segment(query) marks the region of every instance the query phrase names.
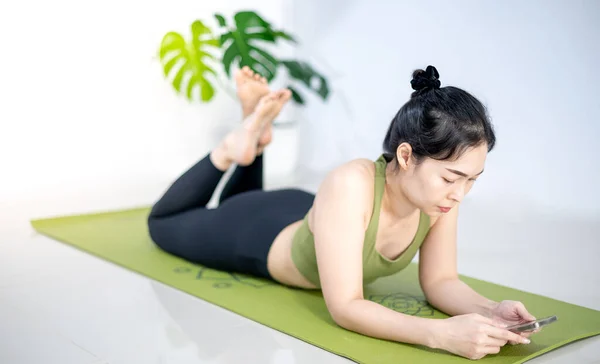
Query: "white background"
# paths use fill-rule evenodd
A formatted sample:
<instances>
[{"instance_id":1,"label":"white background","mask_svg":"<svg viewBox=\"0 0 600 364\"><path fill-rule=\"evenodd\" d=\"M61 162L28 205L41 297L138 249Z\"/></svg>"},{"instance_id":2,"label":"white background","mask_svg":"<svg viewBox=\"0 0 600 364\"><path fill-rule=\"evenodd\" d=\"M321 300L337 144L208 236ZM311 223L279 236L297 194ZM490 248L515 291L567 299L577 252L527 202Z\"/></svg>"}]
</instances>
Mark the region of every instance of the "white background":
<instances>
[{"instance_id":1,"label":"white background","mask_svg":"<svg viewBox=\"0 0 600 364\"><path fill-rule=\"evenodd\" d=\"M598 99L600 52L600 3L596 1L439 1L361 1L331 0L317 5L316 1L294 1L295 31L306 40L299 56L313 56L333 78L336 94L328 104L314 103L302 112L305 145L301 155L304 164L320 171L325 171L351 157L378 157L389 124L396 112L409 97L411 73L414 69L434 65L440 73L442 84L461 87L479 97L488 108L497 131L498 145L489 156L486 170L469 197L501 209L512 210L521 205L537 213L600 217L600 146L597 142L600 132L600 103Z\"/></svg>"},{"instance_id":2,"label":"white background","mask_svg":"<svg viewBox=\"0 0 600 364\"><path fill-rule=\"evenodd\" d=\"M2 179L0 190L1 213L7 213L7 209L23 209L24 203L35 205L30 212L37 216L150 204L159 194L181 172L206 154L228 130L242 119L238 102L220 87L210 104L191 103L176 94L163 75L157 54L162 37L169 31L177 31L189 40L192 20L200 19L213 26L217 24L212 14L218 12L226 16L231 24L231 14L248 6L246 1L228 1L210 2L186 0L168 1L111 0L91 3L68 0L3 3L0 13L0 36L3 51L1 60L0 155ZM288 2L277 0L264 0L251 7L279 28ZM106 204L107 195L124 194L118 206ZM221 82L227 82L232 91L234 82L225 80L222 72Z\"/></svg>"},{"instance_id":3,"label":"white background","mask_svg":"<svg viewBox=\"0 0 600 364\"><path fill-rule=\"evenodd\" d=\"M489 157L485 175L469 197L509 211L518 203L540 213L557 213L588 217L600 215L599 145L595 143L600 131L600 102L596 101L600 75L596 70L600 55L598 16L600 5L593 1L531 1L525 2L431 1L409 2L332 0L318 5L316 1L262 0L251 5L274 24L293 32L302 41L297 56L309 60L330 79L333 93L327 104L309 96L309 105L296 115L292 106L286 111L300 122L302 175L320 177L334 166L354 157L377 158L389 121L408 97L411 70L433 64L440 70L442 82L462 87L479 97L487 105L497 130L498 146ZM226 15L250 5L243 1L204 2L200 1L109 1L90 3L61 0L49 2L35 1L6 3L0 13L3 54L1 61L0 155L3 175L0 197L4 204L46 200L52 208L39 213L61 212L72 200L87 200L91 209L104 208L102 196L120 192L131 194L149 192L122 204L150 204L175 176L211 149L220 137L240 120L239 106L221 88L211 104L190 103L175 94L163 77L155 53L163 35L172 29L188 36L188 25L197 18L215 22L210 15L217 10ZM272 171L289 169L284 157L267 166Z\"/></svg>"},{"instance_id":4,"label":"white background","mask_svg":"<svg viewBox=\"0 0 600 364\"><path fill-rule=\"evenodd\" d=\"M468 275L600 310L599 278L600 208L598 146L600 104L597 100L600 28L597 22L600 6L597 1L449 1L300 1L284 0L203 2L198 0L85 2L64 0L38 1L1 2L0 8L0 362L21 363L239 363L248 361L278 363L332 363L345 361L307 344L220 309L188 295L34 233L28 224L31 218L133 207L152 203L174 178L209 151L224 133L239 122L240 110L235 101L222 90L211 104L192 104L174 94L154 56L164 34L172 29L188 36L188 25L197 18L210 19L215 10L227 15L247 7L258 11L271 22L297 34L302 43L296 55L309 60L330 79L333 93L327 104L311 97L306 108L289 108L281 119L299 121L300 167L287 180L315 188L326 171L348 159L358 157L377 158L390 119L408 98L411 70L432 64L439 68L443 83L462 87L478 96L488 107L497 129L498 147L489 157L486 172L464 204L459 231L459 271ZM562 347L531 363L592 363L600 354L597 338ZM278 129L267 168L271 175L284 175L294 154L294 129Z\"/></svg>"}]
</instances>

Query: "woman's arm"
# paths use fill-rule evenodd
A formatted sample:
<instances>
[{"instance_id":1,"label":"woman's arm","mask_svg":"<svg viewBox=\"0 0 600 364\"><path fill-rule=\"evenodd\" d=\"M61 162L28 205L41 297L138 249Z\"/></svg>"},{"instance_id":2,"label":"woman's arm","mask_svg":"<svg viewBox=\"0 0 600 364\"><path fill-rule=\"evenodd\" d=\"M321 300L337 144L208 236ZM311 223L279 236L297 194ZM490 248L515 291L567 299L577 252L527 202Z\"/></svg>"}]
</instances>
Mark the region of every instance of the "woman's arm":
<instances>
[{"instance_id":1,"label":"woman's arm","mask_svg":"<svg viewBox=\"0 0 600 364\"><path fill-rule=\"evenodd\" d=\"M322 291L328 309L334 321L343 328L369 336L393 341L432 346L432 320L402 314L363 298L362 255L364 235L371 214L373 202L373 175L368 166L356 161L336 169L324 181L317 193L313 209L312 228L315 239L315 246Z\"/></svg>"},{"instance_id":2,"label":"woman's arm","mask_svg":"<svg viewBox=\"0 0 600 364\"><path fill-rule=\"evenodd\" d=\"M498 303L488 299L479 294L459 279L457 271L456 254L456 242L458 214L458 207L454 207L449 213L442 216L435 222L421 248L419 255L419 277L421 286L425 294L427 301L441 311L452 316L470 313L477 313L487 317L491 317L491 311Z\"/></svg>"}]
</instances>

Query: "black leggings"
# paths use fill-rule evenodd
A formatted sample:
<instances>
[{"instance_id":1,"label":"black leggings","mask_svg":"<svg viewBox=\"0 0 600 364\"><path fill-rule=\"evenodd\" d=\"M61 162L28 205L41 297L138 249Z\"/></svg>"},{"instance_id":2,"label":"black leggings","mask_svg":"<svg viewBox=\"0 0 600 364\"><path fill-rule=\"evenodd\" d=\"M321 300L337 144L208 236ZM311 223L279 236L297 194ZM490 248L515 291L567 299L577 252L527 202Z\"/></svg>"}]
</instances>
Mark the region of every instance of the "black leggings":
<instances>
[{"instance_id":1,"label":"black leggings","mask_svg":"<svg viewBox=\"0 0 600 364\"><path fill-rule=\"evenodd\" d=\"M243 167L238 166L224 187L217 208L209 209L205 206L210 200L224 173L215 167L207 155L176 180L153 207L148 218L149 233L153 241L164 251L207 267L224 271L243 273L266 278L272 278L267 269L267 257L269 249L275 238L284 227L297 220L301 220L312 206L314 195L298 189L263 190L263 157L259 155L251 165Z\"/></svg>"}]
</instances>

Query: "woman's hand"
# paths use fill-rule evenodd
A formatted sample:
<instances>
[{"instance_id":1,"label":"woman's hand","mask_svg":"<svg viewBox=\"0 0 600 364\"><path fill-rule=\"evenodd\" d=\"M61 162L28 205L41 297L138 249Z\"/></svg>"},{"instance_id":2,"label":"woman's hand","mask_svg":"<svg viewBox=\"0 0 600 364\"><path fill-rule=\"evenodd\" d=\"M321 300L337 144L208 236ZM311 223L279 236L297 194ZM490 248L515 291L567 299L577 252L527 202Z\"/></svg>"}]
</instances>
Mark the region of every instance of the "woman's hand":
<instances>
[{"instance_id":1,"label":"woman's hand","mask_svg":"<svg viewBox=\"0 0 600 364\"><path fill-rule=\"evenodd\" d=\"M478 314L467 314L456 316L442 320L436 320L436 325L434 331L434 339L433 348L439 348L464 357L470 359L480 359L489 354L495 354L499 352L501 347L505 345L508 341L512 341L522 343L529 343L529 340L505 329L503 324Z\"/></svg>"},{"instance_id":2,"label":"woman's hand","mask_svg":"<svg viewBox=\"0 0 600 364\"><path fill-rule=\"evenodd\" d=\"M523 303L516 301L504 300L497 304L491 311L492 319L496 321L507 325L508 326L519 324L535 320L536 318L528 312ZM537 330L518 333L523 337L528 337L540 331L538 328ZM510 341L509 344L518 344L518 342Z\"/></svg>"}]
</instances>

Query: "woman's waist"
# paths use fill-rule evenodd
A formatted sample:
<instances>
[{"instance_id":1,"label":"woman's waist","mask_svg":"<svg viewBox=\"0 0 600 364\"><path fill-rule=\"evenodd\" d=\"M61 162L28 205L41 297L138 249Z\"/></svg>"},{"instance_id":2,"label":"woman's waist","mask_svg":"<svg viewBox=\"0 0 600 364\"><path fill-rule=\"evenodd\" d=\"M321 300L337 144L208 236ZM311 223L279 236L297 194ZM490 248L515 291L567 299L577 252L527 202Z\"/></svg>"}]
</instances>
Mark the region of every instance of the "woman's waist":
<instances>
[{"instance_id":1,"label":"woman's waist","mask_svg":"<svg viewBox=\"0 0 600 364\"><path fill-rule=\"evenodd\" d=\"M298 235L301 231L304 220L299 220L285 227L275 239L268 256L268 268L273 278L284 284L306 288L317 288L317 286L306 278L301 270L302 266L298 267L293 257L294 242Z\"/></svg>"}]
</instances>

